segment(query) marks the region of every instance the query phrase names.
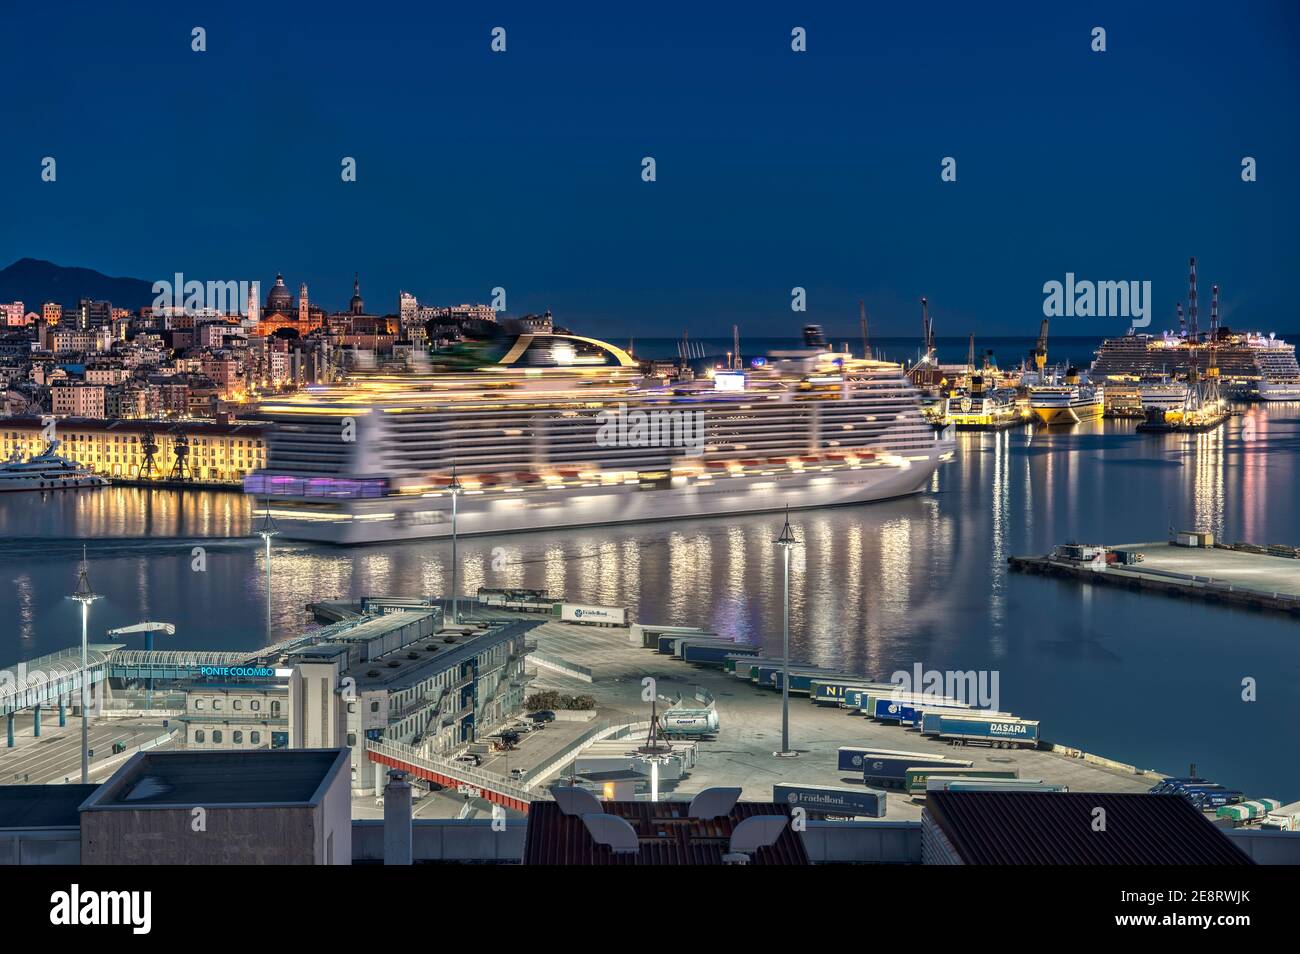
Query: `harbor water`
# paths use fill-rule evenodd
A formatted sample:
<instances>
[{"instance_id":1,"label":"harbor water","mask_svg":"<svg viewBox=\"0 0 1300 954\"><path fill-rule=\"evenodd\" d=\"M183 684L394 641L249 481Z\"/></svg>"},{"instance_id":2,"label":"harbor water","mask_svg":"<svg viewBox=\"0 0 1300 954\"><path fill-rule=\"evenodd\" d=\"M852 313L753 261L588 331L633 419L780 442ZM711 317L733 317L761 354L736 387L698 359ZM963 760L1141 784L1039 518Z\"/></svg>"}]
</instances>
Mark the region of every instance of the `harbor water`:
<instances>
[{"instance_id":1,"label":"harbor water","mask_svg":"<svg viewBox=\"0 0 1300 954\"><path fill-rule=\"evenodd\" d=\"M1049 431L1027 427L996 434L958 434L958 453L919 495L880 503L791 514L799 544L792 555L792 655L876 678L915 668L996 673L1000 708L1041 720L1043 737L1145 768L1181 775L1195 770L1253 796L1300 799L1300 764L1290 737L1300 719L1300 620L1008 572L1008 555L1043 553L1066 539L1116 544L1165 539L1171 527L1206 529L1229 541L1300 543L1300 518L1292 502L1300 461L1300 406L1245 407L1217 432L1193 435L1138 435L1131 422L1108 421ZM443 595L450 581L449 543L410 543L346 549L275 539L269 592L262 542L252 534L249 501L236 493L115 488L48 495L15 492L0 499L1 618L12 621L0 638L0 666L72 645L79 639L79 611L70 599L83 542L88 546L91 585L105 597L91 608L91 635L145 619L176 623L177 633L157 648L251 649L311 626L305 603L373 594ZM628 606L641 621L699 625L780 652L782 607L779 515L518 534L460 541L462 592L472 594L479 585L544 587L573 601ZM1243 701L1244 680L1257 685L1256 701Z\"/></svg>"}]
</instances>

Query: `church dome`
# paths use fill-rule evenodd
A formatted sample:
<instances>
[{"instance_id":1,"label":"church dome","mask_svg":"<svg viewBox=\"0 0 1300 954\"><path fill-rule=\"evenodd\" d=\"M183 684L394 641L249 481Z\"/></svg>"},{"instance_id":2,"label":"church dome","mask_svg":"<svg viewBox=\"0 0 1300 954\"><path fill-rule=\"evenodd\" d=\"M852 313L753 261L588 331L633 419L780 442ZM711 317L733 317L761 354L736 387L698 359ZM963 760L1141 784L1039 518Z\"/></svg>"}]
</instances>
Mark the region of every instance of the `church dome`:
<instances>
[{"instance_id":1,"label":"church dome","mask_svg":"<svg viewBox=\"0 0 1300 954\"><path fill-rule=\"evenodd\" d=\"M281 312L288 313L292 312L294 307L292 295L286 286L282 275L277 274L274 286L268 294L266 304L266 312Z\"/></svg>"}]
</instances>

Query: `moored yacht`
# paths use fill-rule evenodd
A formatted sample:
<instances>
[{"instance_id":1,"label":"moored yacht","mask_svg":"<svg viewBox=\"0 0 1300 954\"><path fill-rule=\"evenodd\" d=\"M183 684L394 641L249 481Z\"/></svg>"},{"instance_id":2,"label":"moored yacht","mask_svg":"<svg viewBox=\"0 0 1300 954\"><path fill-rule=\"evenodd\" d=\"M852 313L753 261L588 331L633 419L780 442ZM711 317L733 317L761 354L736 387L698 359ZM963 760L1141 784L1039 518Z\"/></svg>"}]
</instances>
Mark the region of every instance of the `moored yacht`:
<instances>
[{"instance_id":1,"label":"moored yacht","mask_svg":"<svg viewBox=\"0 0 1300 954\"><path fill-rule=\"evenodd\" d=\"M0 491L72 489L98 487L108 484L104 478L91 472L78 462L57 454L60 441L52 440L44 451L25 460L16 452L0 465Z\"/></svg>"}]
</instances>

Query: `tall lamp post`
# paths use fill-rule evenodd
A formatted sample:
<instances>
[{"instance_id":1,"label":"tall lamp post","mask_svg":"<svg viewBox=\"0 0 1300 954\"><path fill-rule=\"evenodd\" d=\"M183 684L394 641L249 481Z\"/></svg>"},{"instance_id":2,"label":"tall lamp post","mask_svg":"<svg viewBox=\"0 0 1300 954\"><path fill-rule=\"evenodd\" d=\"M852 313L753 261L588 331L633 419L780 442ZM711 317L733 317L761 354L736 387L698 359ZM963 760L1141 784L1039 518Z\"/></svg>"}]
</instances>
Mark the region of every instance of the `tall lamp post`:
<instances>
[{"instance_id":1,"label":"tall lamp post","mask_svg":"<svg viewBox=\"0 0 1300 954\"><path fill-rule=\"evenodd\" d=\"M89 695L88 690L88 650L87 646L88 614L90 604L102 596L93 592L88 581L86 551L83 544L83 558L80 567L76 590L69 598L81 603L81 784L88 784L89 769L88 720Z\"/></svg>"},{"instance_id":2,"label":"tall lamp post","mask_svg":"<svg viewBox=\"0 0 1300 954\"><path fill-rule=\"evenodd\" d=\"M271 605L272 601L271 580L271 538L279 533L278 529L271 515L271 502L268 495L265 503L264 518L263 523L256 533L263 538L265 546L266 592L266 631L269 643L271 635Z\"/></svg>"},{"instance_id":3,"label":"tall lamp post","mask_svg":"<svg viewBox=\"0 0 1300 954\"><path fill-rule=\"evenodd\" d=\"M798 544L789 522L787 506L784 526L776 542L783 552L784 585L782 697L782 735L781 750L773 754L778 757L792 758L797 756L797 752L791 748L789 740L789 640L790 618L790 558L792 548Z\"/></svg>"},{"instance_id":4,"label":"tall lamp post","mask_svg":"<svg viewBox=\"0 0 1300 954\"><path fill-rule=\"evenodd\" d=\"M455 462L453 460L453 470L452 479L448 489L452 498L452 531L451 570L452 620L453 624L459 624L458 601L458 556L457 551L458 539L457 535L458 497L463 490L462 485L458 481Z\"/></svg>"}]
</instances>

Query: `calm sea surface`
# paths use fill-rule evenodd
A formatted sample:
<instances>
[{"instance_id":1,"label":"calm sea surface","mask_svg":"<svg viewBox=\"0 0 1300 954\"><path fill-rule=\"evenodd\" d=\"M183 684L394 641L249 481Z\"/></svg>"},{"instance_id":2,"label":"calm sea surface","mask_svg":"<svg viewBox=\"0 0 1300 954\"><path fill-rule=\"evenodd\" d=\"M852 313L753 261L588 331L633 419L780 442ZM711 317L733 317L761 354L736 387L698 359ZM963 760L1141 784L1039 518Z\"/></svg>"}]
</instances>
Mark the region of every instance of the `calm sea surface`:
<instances>
[{"instance_id":1,"label":"calm sea surface","mask_svg":"<svg viewBox=\"0 0 1300 954\"><path fill-rule=\"evenodd\" d=\"M1295 503L1300 453L1300 405L1250 410L1213 435L1155 437L1135 434L1129 422L1102 422L1051 433L1026 428L997 435L960 435L957 459L942 467L924 493L892 502L797 513L791 518L801 542L792 561L792 651L797 657L884 678L897 669L995 670L1003 708L1041 721L1045 737L1138 765L1183 775L1192 761L1200 773L1259 796L1300 799L1300 764L1294 739L1300 713L1300 622L1281 617L1008 573L1007 555L1044 552L1064 539L1116 543L1164 539L1170 524L1210 529L1228 540L1300 543L1300 520ZM449 580L449 545L412 543L345 549L276 541L269 604L260 541L250 537L249 503L238 494L113 488L61 495L5 494L0 503L0 643L3 664L76 644L80 620L71 593L83 542L88 545L92 585L106 597L92 607L92 634L147 619L176 623L175 648L251 649L309 626L304 604L312 600L378 594L444 594ZM779 517L692 520L607 529L531 533L461 541L464 593L486 584L546 587L575 601L630 606L641 621L701 625L779 651L781 628ZM1245 677L1258 680L1258 702L1240 701ZM206 570L192 570L195 546L205 548ZM493 549L508 565L493 572Z\"/></svg>"}]
</instances>

